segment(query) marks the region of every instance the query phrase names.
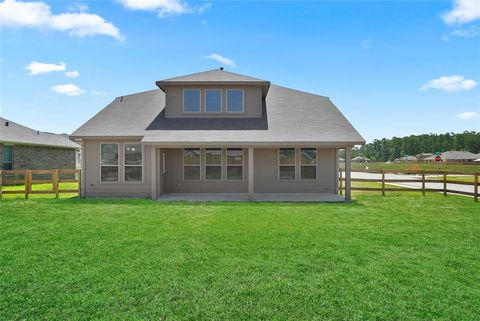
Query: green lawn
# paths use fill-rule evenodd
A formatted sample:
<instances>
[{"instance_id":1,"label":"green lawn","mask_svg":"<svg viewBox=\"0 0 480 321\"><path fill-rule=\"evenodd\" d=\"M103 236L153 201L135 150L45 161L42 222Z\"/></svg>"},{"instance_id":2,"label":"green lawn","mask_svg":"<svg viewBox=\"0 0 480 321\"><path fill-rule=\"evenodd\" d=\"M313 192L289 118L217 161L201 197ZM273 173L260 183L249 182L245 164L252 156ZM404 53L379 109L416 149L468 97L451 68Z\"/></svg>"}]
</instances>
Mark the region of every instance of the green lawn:
<instances>
[{"instance_id":1,"label":"green lawn","mask_svg":"<svg viewBox=\"0 0 480 321\"><path fill-rule=\"evenodd\" d=\"M25 185L4 185L1 190L8 191L13 191L11 190L20 191L25 191ZM52 190L52 184L32 184L32 191L41 190ZM59 189L78 189L78 183L59 183ZM55 198L55 194L33 194L28 196L31 198L37 198L41 199L48 198ZM79 195L77 193L60 193L58 197L65 198L71 198ZM24 194L6 194L2 196L5 198L24 198Z\"/></svg>"},{"instance_id":2,"label":"green lawn","mask_svg":"<svg viewBox=\"0 0 480 321\"><path fill-rule=\"evenodd\" d=\"M352 204L236 203L163 203L147 200L41 199L2 199L0 203L0 320L368 320L478 320L480 313L480 205L465 197L392 193L383 198L373 194L358 194Z\"/></svg>"}]
</instances>

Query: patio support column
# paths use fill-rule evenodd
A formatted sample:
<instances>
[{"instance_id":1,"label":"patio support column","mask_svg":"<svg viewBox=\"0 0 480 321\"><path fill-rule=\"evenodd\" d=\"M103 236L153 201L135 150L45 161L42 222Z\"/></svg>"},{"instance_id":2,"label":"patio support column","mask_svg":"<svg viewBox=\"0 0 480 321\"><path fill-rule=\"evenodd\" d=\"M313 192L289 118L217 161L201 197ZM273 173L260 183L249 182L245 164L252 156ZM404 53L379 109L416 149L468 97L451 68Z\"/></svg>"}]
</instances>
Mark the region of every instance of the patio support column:
<instances>
[{"instance_id":1,"label":"patio support column","mask_svg":"<svg viewBox=\"0 0 480 321\"><path fill-rule=\"evenodd\" d=\"M150 163L151 174L150 179L151 177L151 199L156 200L157 198L157 179L158 181L157 163L156 150L155 146L152 146L148 147L150 150L151 161L150 159L151 165Z\"/></svg>"},{"instance_id":2,"label":"patio support column","mask_svg":"<svg viewBox=\"0 0 480 321\"><path fill-rule=\"evenodd\" d=\"M351 201L351 147L346 147L345 150L345 200L347 201Z\"/></svg>"},{"instance_id":3,"label":"patio support column","mask_svg":"<svg viewBox=\"0 0 480 321\"><path fill-rule=\"evenodd\" d=\"M249 146L248 151L248 190L249 198L253 200L254 192L254 148Z\"/></svg>"}]
</instances>

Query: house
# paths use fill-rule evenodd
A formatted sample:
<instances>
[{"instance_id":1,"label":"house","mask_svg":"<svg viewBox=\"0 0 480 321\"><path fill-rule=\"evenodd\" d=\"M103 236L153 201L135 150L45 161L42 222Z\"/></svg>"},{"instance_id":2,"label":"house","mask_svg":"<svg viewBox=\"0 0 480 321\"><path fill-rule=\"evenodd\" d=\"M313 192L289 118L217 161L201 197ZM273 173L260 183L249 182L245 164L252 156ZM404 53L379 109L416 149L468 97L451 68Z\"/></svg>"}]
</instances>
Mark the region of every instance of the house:
<instances>
[{"instance_id":1,"label":"house","mask_svg":"<svg viewBox=\"0 0 480 321\"><path fill-rule=\"evenodd\" d=\"M299 194L324 195L323 199L338 200L338 149L346 149L346 199L350 200L350 163L352 146L366 142L336 107L329 98L271 84L267 81L225 71L221 68L204 72L157 81L158 89L115 98L112 102L73 133L70 138L79 140L83 146L82 180L82 195L100 197L122 196L131 197L150 197L154 199L166 199L170 196L229 195L251 199L265 199L267 194L290 196Z\"/></svg>"},{"instance_id":2,"label":"house","mask_svg":"<svg viewBox=\"0 0 480 321\"><path fill-rule=\"evenodd\" d=\"M466 151L446 151L448 152L444 152L440 155L442 163L463 164L467 164L472 163L478 158L478 154L476 154ZM433 155L433 156L424 159L427 162L435 163L435 157L438 155Z\"/></svg>"},{"instance_id":3,"label":"house","mask_svg":"<svg viewBox=\"0 0 480 321\"><path fill-rule=\"evenodd\" d=\"M405 162L403 163L408 162L415 162L417 161L417 157L415 156L407 155L409 156L403 156L394 160L394 162Z\"/></svg>"},{"instance_id":4,"label":"house","mask_svg":"<svg viewBox=\"0 0 480 321\"><path fill-rule=\"evenodd\" d=\"M17 169L74 169L76 166L80 145L70 140L67 135L62 135L38 131L21 125L12 121L0 117L0 161L0 169L8 170Z\"/></svg>"}]
</instances>

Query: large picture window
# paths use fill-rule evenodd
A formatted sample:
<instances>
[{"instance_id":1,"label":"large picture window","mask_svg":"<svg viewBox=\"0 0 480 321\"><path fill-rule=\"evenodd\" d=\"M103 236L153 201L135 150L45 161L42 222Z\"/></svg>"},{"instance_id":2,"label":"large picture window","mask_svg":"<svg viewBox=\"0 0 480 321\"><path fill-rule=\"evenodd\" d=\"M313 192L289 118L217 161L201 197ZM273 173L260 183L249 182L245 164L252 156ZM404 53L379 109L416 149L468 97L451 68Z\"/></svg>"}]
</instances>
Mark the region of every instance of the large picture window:
<instances>
[{"instance_id":1,"label":"large picture window","mask_svg":"<svg viewBox=\"0 0 480 321\"><path fill-rule=\"evenodd\" d=\"M222 180L222 150L219 148L207 148L205 151L205 176L206 180Z\"/></svg>"},{"instance_id":2,"label":"large picture window","mask_svg":"<svg viewBox=\"0 0 480 321\"><path fill-rule=\"evenodd\" d=\"M227 180L243 180L243 160L244 156L243 149L239 148L228 148L227 151ZM249 165L252 166L254 165Z\"/></svg>"},{"instance_id":3,"label":"large picture window","mask_svg":"<svg viewBox=\"0 0 480 321\"><path fill-rule=\"evenodd\" d=\"M243 95L244 93L242 89L227 89L227 112L243 112L244 103L244 99Z\"/></svg>"},{"instance_id":4,"label":"large picture window","mask_svg":"<svg viewBox=\"0 0 480 321\"><path fill-rule=\"evenodd\" d=\"M300 173L302 181L303 180L315 180L317 176L317 157L316 148L301 148L301 168Z\"/></svg>"},{"instance_id":5,"label":"large picture window","mask_svg":"<svg viewBox=\"0 0 480 321\"><path fill-rule=\"evenodd\" d=\"M3 170L13 170L13 146L5 145L3 147Z\"/></svg>"},{"instance_id":6,"label":"large picture window","mask_svg":"<svg viewBox=\"0 0 480 321\"><path fill-rule=\"evenodd\" d=\"M208 112L221 112L222 110L222 93L220 89L206 89L205 92L205 111Z\"/></svg>"},{"instance_id":7,"label":"large picture window","mask_svg":"<svg viewBox=\"0 0 480 321\"><path fill-rule=\"evenodd\" d=\"M119 147L118 144L112 143L101 144L101 181L118 181L118 173L119 169L118 162Z\"/></svg>"},{"instance_id":8,"label":"large picture window","mask_svg":"<svg viewBox=\"0 0 480 321\"><path fill-rule=\"evenodd\" d=\"M198 89L184 89L183 94L183 104L184 112L200 112L200 90Z\"/></svg>"},{"instance_id":9,"label":"large picture window","mask_svg":"<svg viewBox=\"0 0 480 321\"><path fill-rule=\"evenodd\" d=\"M124 169L125 181L142 181L142 167L143 161L142 148L141 144L124 144Z\"/></svg>"},{"instance_id":10,"label":"large picture window","mask_svg":"<svg viewBox=\"0 0 480 321\"><path fill-rule=\"evenodd\" d=\"M183 150L183 162L184 180L200 180L200 170L201 166L200 157L200 148L187 148Z\"/></svg>"},{"instance_id":11,"label":"large picture window","mask_svg":"<svg viewBox=\"0 0 480 321\"><path fill-rule=\"evenodd\" d=\"M284 180L295 180L296 176L295 177L296 168L295 163L296 165L296 155L295 148L279 148L279 179Z\"/></svg>"}]
</instances>

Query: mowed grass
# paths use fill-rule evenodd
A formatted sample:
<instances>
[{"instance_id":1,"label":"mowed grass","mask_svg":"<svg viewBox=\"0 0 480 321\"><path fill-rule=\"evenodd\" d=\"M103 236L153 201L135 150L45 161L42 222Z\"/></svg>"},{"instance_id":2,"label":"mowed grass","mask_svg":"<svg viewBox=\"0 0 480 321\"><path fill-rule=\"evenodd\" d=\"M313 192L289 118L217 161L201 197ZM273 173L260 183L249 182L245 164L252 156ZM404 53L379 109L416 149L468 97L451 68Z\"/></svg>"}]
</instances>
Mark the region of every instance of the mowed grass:
<instances>
[{"instance_id":1,"label":"mowed grass","mask_svg":"<svg viewBox=\"0 0 480 321\"><path fill-rule=\"evenodd\" d=\"M348 204L243 203L163 203L146 200L45 199L3 199L0 204L0 320L465 320L478 320L480 313L480 205L467 197L391 193L384 197L371 194L357 194L355 202Z\"/></svg>"}]
</instances>

